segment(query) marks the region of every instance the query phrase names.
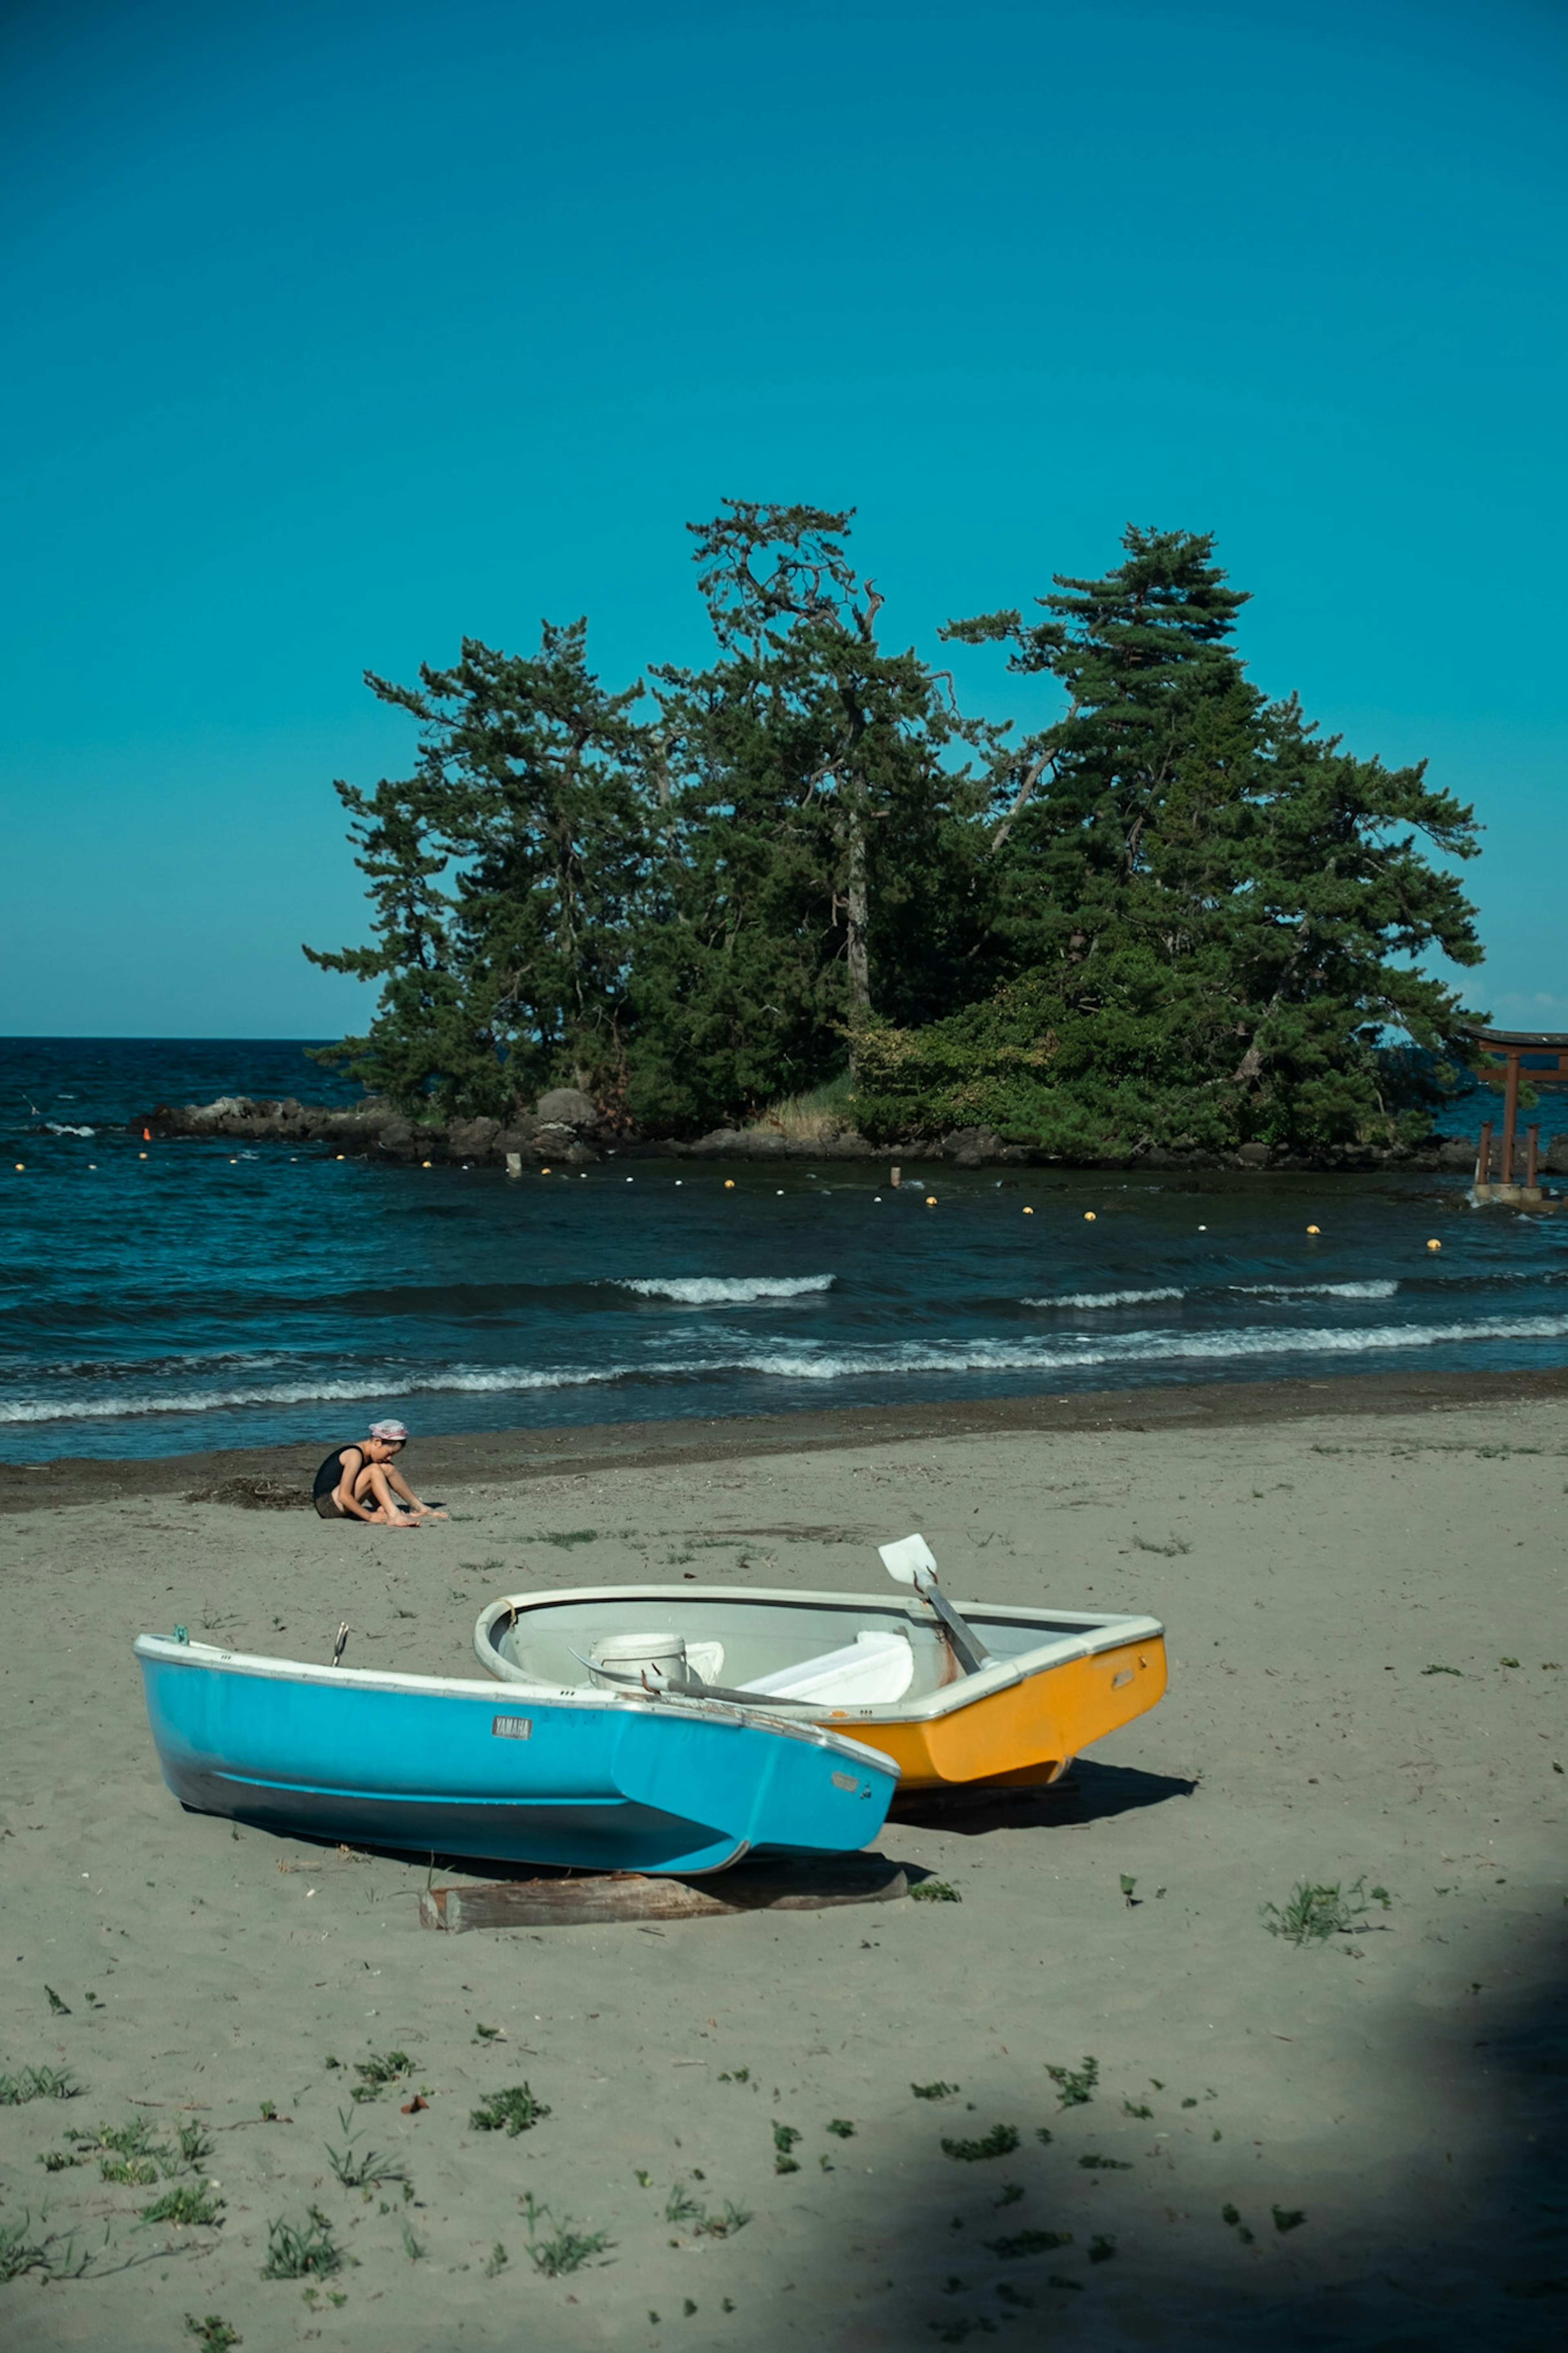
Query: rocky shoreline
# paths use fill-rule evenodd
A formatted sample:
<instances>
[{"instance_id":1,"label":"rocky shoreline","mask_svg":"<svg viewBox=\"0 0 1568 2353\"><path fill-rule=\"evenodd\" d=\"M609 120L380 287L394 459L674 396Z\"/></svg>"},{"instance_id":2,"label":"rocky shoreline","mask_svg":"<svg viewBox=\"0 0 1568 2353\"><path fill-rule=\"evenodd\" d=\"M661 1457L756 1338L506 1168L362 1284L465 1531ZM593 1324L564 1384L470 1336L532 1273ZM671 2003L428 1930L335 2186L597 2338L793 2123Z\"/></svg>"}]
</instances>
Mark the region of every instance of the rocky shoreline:
<instances>
[{"instance_id":1,"label":"rocky shoreline","mask_svg":"<svg viewBox=\"0 0 1568 2353\"><path fill-rule=\"evenodd\" d=\"M542 1096L533 1110L503 1122L485 1117L416 1124L383 1098L372 1097L344 1107L227 1095L205 1105L160 1106L130 1124L160 1138L207 1138L252 1144L319 1144L374 1160L527 1167L586 1166L607 1158L942 1162L960 1168L995 1166L1298 1172L1426 1172L1468 1176L1476 1166L1477 1137L1431 1137L1418 1146L1337 1145L1309 1156L1250 1144L1230 1153L1146 1146L1088 1161L1003 1141L989 1129L974 1127L877 1146L847 1129L802 1136L767 1126L718 1129L697 1138L648 1138L613 1124L585 1093L562 1087ZM1553 1138L1541 1163L1548 1173L1568 1174L1567 1134Z\"/></svg>"}]
</instances>

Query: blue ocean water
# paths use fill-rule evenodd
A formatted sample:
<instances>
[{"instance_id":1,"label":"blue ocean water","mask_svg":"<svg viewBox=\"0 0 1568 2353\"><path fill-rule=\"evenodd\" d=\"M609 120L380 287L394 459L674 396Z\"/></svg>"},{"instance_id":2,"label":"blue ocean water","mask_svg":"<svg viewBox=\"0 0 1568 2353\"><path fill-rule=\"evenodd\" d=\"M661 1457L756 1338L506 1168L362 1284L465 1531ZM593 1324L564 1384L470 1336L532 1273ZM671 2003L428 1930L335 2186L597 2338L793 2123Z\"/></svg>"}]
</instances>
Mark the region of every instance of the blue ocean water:
<instances>
[{"instance_id":1,"label":"blue ocean water","mask_svg":"<svg viewBox=\"0 0 1568 2353\"><path fill-rule=\"evenodd\" d=\"M307 1061L299 1041L0 1040L0 1457L134 1456L308 1438L328 1443L388 1410L425 1431L784 1411L793 1408L1369 1371L1404 1366L1505 1368L1568 1362L1568 1219L1470 1206L1465 1183L1447 1176L1125 1176L907 1166L895 1192L885 1166L642 1162L510 1181L499 1170L362 1165L321 1146L239 1148L220 1141L144 1142L126 1123L158 1101L205 1101L225 1092L347 1099L354 1091Z\"/></svg>"}]
</instances>

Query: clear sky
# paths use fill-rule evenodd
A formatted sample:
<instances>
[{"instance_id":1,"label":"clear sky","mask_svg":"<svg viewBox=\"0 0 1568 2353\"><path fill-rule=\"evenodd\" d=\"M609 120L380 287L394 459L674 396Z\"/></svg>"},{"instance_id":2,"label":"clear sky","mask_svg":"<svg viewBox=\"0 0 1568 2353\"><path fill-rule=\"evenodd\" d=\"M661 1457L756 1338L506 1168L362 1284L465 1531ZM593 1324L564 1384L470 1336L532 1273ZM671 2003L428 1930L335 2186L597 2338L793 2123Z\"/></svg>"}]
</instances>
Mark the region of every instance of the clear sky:
<instances>
[{"instance_id":1,"label":"clear sky","mask_svg":"<svg viewBox=\"0 0 1568 2353\"><path fill-rule=\"evenodd\" d=\"M4 551L0 1032L321 1036L355 1024L363 997L298 953L364 935L331 778L401 772L409 733L360 683L450 659L463 632L522 649L542 617L590 616L595 657L610 681L702 649L684 524L731 494L858 506L856 550L889 596L884 628L929 648L948 615L1028 601L1053 573L1107 569L1126 521L1211 530L1248 607L1241 641L1256 679L1390 763L1429 755L1435 779L1478 803L1488 847L1470 874L1490 955L1470 997L1510 1022L1568 1025L1568 733L1563 650L1567 10L1555 0L800 0L787 8L481 0L9 0L0 14L0 466ZM959 672L972 708L1034 713L989 653Z\"/></svg>"}]
</instances>

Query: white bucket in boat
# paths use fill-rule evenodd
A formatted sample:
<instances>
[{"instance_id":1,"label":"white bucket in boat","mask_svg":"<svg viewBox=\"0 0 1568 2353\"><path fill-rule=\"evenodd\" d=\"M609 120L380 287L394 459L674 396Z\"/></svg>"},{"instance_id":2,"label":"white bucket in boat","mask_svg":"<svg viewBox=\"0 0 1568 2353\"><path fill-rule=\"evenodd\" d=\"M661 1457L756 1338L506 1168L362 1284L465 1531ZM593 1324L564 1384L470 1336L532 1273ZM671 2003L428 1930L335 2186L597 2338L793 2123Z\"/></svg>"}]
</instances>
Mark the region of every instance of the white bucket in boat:
<instances>
[{"instance_id":1,"label":"white bucket in boat","mask_svg":"<svg viewBox=\"0 0 1568 2353\"><path fill-rule=\"evenodd\" d=\"M687 1651L684 1639L667 1631L609 1635L594 1641L589 1653L594 1683L599 1688L626 1691L644 1683L655 1688L685 1686L689 1680ZM613 1672L600 1674L600 1667Z\"/></svg>"}]
</instances>

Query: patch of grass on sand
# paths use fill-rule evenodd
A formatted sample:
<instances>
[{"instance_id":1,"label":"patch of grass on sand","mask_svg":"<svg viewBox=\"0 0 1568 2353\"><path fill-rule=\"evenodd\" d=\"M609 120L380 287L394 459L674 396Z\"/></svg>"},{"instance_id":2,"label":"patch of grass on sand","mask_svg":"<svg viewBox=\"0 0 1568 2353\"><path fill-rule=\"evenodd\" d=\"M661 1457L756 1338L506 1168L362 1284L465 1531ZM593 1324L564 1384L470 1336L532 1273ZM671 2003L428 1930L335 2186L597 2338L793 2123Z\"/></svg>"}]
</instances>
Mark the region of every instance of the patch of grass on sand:
<instances>
[{"instance_id":1,"label":"patch of grass on sand","mask_svg":"<svg viewBox=\"0 0 1568 2353\"><path fill-rule=\"evenodd\" d=\"M1055 2250L1073 2243L1073 2233L1036 2229L1025 2231L984 2242L987 2251L1005 2260L1016 2260Z\"/></svg>"},{"instance_id":2,"label":"patch of grass on sand","mask_svg":"<svg viewBox=\"0 0 1568 2353\"><path fill-rule=\"evenodd\" d=\"M319 2207L312 2205L307 2211L307 2221L301 2225L282 2218L268 2222L268 2253L262 2274L266 2278L289 2280L327 2276L339 2272L348 2259L337 2245L331 2221Z\"/></svg>"},{"instance_id":3,"label":"patch of grass on sand","mask_svg":"<svg viewBox=\"0 0 1568 2353\"><path fill-rule=\"evenodd\" d=\"M47 2232L33 2237L31 2211L26 2210L18 2221L0 2227L0 2283L9 2283L34 2272L46 2281L79 2277L86 2269L90 2256L77 2254L74 2235L64 2237Z\"/></svg>"},{"instance_id":4,"label":"patch of grass on sand","mask_svg":"<svg viewBox=\"0 0 1568 2353\"><path fill-rule=\"evenodd\" d=\"M957 2084L939 2080L924 2084L910 2084L911 2094L918 2099L938 2101L956 2094L963 2087Z\"/></svg>"},{"instance_id":5,"label":"patch of grass on sand","mask_svg":"<svg viewBox=\"0 0 1568 2353\"><path fill-rule=\"evenodd\" d=\"M677 2182L668 2199L665 2212L666 2221L688 2231L694 2236L705 2235L721 2239L733 2236L753 2218L752 2212L726 2199L721 2213L711 2213L706 2204L690 2194L683 2182Z\"/></svg>"},{"instance_id":6,"label":"patch of grass on sand","mask_svg":"<svg viewBox=\"0 0 1568 2353\"><path fill-rule=\"evenodd\" d=\"M539 2222L552 2212L529 2192L523 2200L530 2232L528 2252L537 2272L552 2278L576 2271L592 2257L605 2252L614 2243L605 2231L584 2232L574 2229L569 2218L556 2226L549 2237L539 2236Z\"/></svg>"},{"instance_id":7,"label":"patch of grass on sand","mask_svg":"<svg viewBox=\"0 0 1568 2353\"><path fill-rule=\"evenodd\" d=\"M209 2227L222 2224L225 2202L205 2187L186 2183L170 2189L142 2209L142 2223L168 2222L185 2227Z\"/></svg>"},{"instance_id":8,"label":"patch of grass on sand","mask_svg":"<svg viewBox=\"0 0 1568 2353\"><path fill-rule=\"evenodd\" d=\"M154 2139L153 2124L145 2117L134 2117L120 2127L101 2125L92 2133L76 2133L77 2156L53 2164L49 2169L59 2169L59 2162L81 2163L89 2155L100 2154L100 2172L105 2182L145 2186L196 2168L212 2153L212 2144L201 2124L192 2122L177 2127L174 2147Z\"/></svg>"},{"instance_id":9,"label":"patch of grass on sand","mask_svg":"<svg viewBox=\"0 0 1568 2353\"><path fill-rule=\"evenodd\" d=\"M327 2154L330 2168L341 2185L348 2189L375 2188L388 2182L405 2180L407 2169L401 2162L369 2149L357 2153L353 2147L355 2135L352 2127L352 2111L339 2109L339 2122L344 2136L344 2147L340 2150L328 2146Z\"/></svg>"},{"instance_id":10,"label":"patch of grass on sand","mask_svg":"<svg viewBox=\"0 0 1568 2353\"><path fill-rule=\"evenodd\" d=\"M20 2105L39 2098L71 2098L79 2095L81 2088L76 2082L70 2070L47 2066L28 2066L12 2073L0 2073L0 2106Z\"/></svg>"},{"instance_id":11,"label":"patch of grass on sand","mask_svg":"<svg viewBox=\"0 0 1568 2353\"><path fill-rule=\"evenodd\" d=\"M1387 1889L1378 1884L1366 1892L1364 1873L1349 1886L1299 1882L1282 1908L1269 1902L1262 1906L1259 1914L1268 1933L1301 1947L1361 1931L1375 1903L1387 1912L1393 1900Z\"/></svg>"},{"instance_id":12,"label":"patch of grass on sand","mask_svg":"<svg viewBox=\"0 0 1568 2353\"><path fill-rule=\"evenodd\" d=\"M372 2054L365 2062L354 2063L353 2072L361 2078L360 2084L353 2088L351 2096L356 2103L376 2099L384 2087L410 2075L413 2072L411 2057L401 2050Z\"/></svg>"},{"instance_id":13,"label":"patch of grass on sand","mask_svg":"<svg viewBox=\"0 0 1568 2353\"><path fill-rule=\"evenodd\" d=\"M239 2331L219 2315L210 2314L200 2320L188 2312L184 2317L187 2333L210 2353L229 2353L243 2342Z\"/></svg>"},{"instance_id":14,"label":"patch of grass on sand","mask_svg":"<svg viewBox=\"0 0 1568 2353\"><path fill-rule=\"evenodd\" d=\"M1099 2081L1098 2059L1091 2055L1086 2055L1079 2069L1072 2070L1066 2067L1047 2064L1045 2071L1058 2088L1058 2107L1065 2109L1089 2103Z\"/></svg>"},{"instance_id":15,"label":"patch of grass on sand","mask_svg":"<svg viewBox=\"0 0 1568 2353\"><path fill-rule=\"evenodd\" d=\"M473 2130L502 2132L512 2137L532 2128L537 2122L552 2114L551 2107L536 2098L526 2082L487 2096L479 2107L470 2112L469 2124Z\"/></svg>"},{"instance_id":16,"label":"patch of grass on sand","mask_svg":"<svg viewBox=\"0 0 1568 2353\"><path fill-rule=\"evenodd\" d=\"M909 1900L926 1903L960 1903L963 1900L960 1892L948 1882L934 1878L923 1880L909 1886Z\"/></svg>"},{"instance_id":17,"label":"patch of grass on sand","mask_svg":"<svg viewBox=\"0 0 1568 2353\"><path fill-rule=\"evenodd\" d=\"M952 2159L967 2162L984 2161L1012 2153L1019 2147L1020 2137L1016 2126L997 2123L986 2136L976 2138L942 2137L941 2144L943 2153Z\"/></svg>"}]
</instances>

